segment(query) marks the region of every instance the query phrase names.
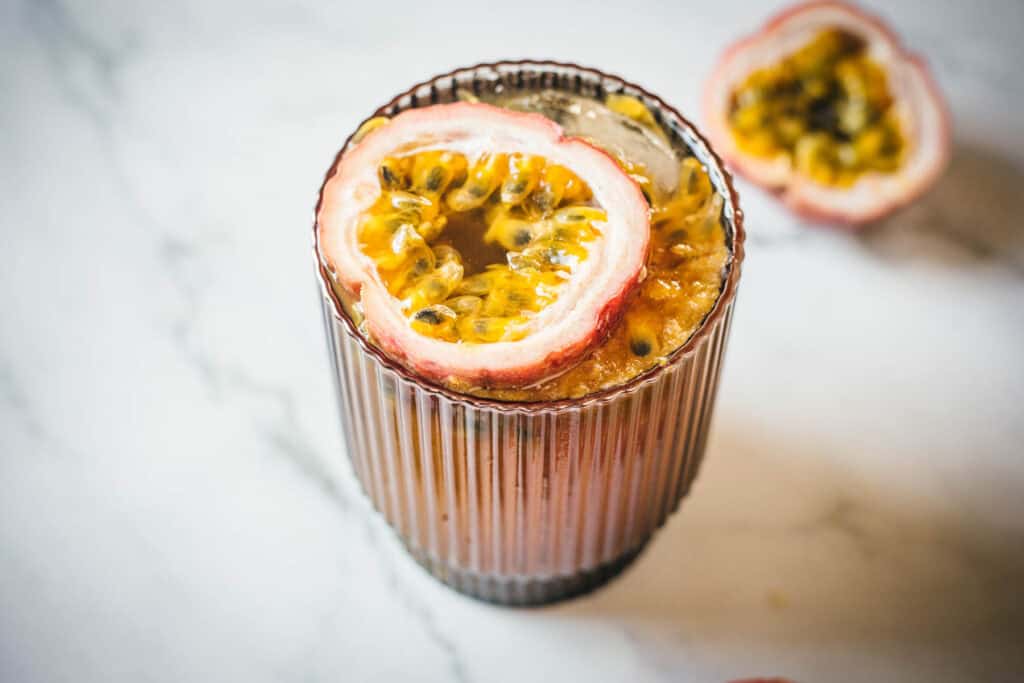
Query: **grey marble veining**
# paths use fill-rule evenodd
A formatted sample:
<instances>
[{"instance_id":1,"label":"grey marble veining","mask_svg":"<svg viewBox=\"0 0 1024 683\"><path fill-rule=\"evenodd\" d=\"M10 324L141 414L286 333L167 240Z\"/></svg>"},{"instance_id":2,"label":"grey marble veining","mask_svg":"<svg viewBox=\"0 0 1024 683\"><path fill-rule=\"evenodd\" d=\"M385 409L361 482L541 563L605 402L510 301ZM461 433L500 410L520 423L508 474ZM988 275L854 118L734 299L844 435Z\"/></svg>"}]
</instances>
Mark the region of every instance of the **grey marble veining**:
<instances>
[{"instance_id":1,"label":"grey marble veining","mask_svg":"<svg viewBox=\"0 0 1024 683\"><path fill-rule=\"evenodd\" d=\"M0 4L0 446L0 681L544 680L721 681L740 676L787 675L799 681L1014 681L1024 669L1024 522L1020 500L1024 485L1024 307L1024 139L1020 3L873 3L932 64L952 106L957 137L952 165L935 190L910 209L858 235L802 223L757 189L740 183L751 239L705 470L688 501L632 568L604 590L583 599L541 610L502 610L467 600L436 584L411 562L365 502L344 458L310 263L309 228L316 189L338 145L366 113L412 82L461 64L502 57L555 57L610 69L651 88L697 118L700 83L727 42L753 29L778 3L523 4L491 8L480 5L196 2L150 4L15 0Z\"/></svg>"}]
</instances>

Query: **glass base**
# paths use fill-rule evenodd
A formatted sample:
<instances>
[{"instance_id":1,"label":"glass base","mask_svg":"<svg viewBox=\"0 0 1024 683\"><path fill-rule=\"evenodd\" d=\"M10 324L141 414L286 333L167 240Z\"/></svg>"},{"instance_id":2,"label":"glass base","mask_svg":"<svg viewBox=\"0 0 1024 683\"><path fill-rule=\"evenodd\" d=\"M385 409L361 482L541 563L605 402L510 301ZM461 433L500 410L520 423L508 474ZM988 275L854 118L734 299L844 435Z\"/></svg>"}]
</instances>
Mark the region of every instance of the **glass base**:
<instances>
[{"instance_id":1,"label":"glass base","mask_svg":"<svg viewBox=\"0 0 1024 683\"><path fill-rule=\"evenodd\" d=\"M586 594L599 588L619 575L637 558L647 545L646 539L640 546L612 561L572 575L542 578L484 575L474 572L454 568L429 556L425 553L406 547L412 557L435 578L457 591L472 598L498 605L527 607L544 605L566 600Z\"/></svg>"}]
</instances>

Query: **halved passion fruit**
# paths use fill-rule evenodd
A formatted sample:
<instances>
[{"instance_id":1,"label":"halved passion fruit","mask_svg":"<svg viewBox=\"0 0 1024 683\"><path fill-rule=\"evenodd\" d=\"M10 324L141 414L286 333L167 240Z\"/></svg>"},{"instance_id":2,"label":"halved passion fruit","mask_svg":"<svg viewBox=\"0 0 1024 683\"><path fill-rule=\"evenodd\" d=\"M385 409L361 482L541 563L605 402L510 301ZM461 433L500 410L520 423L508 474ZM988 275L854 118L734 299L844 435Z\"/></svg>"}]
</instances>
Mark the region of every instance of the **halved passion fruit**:
<instances>
[{"instance_id":1,"label":"halved passion fruit","mask_svg":"<svg viewBox=\"0 0 1024 683\"><path fill-rule=\"evenodd\" d=\"M638 185L608 155L581 139L565 137L559 125L540 115L510 111L486 104L462 102L409 110L390 120L374 118L356 135L356 144L342 155L324 189L317 223L321 254L376 343L415 372L429 379L486 387L523 386L556 374L578 360L605 337L642 275L650 236L649 208Z\"/></svg>"},{"instance_id":2,"label":"halved passion fruit","mask_svg":"<svg viewBox=\"0 0 1024 683\"><path fill-rule=\"evenodd\" d=\"M895 35L880 20L844 3L827 1L798 5L770 20L761 31L735 44L726 52L707 83L703 104L709 132L719 152L745 177L776 192L796 210L817 218L855 224L874 220L915 199L934 182L946 165L951 144L946 106L923 61L903 49Z\"/></svg>"}]
</instances>

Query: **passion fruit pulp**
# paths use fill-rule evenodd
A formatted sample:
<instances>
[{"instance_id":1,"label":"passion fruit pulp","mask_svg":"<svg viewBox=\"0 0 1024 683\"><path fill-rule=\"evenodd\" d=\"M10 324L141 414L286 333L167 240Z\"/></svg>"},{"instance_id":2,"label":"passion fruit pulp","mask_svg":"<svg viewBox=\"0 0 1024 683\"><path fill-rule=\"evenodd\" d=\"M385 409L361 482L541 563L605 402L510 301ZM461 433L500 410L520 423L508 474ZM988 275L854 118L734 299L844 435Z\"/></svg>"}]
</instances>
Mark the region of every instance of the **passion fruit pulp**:
<instances>
[{"instance_id":1,"label":"passion fruit pulp","mask_svg":"<svg viewBox=\"0 0 1024 683\"><path fill-rule=\"evenodd\" d=\"M899 167L904 146L897 118L891 110L892 100L884 70L866 55L866 43L854 34L838 29L824 29L804 46L774 65L756 70L733 90L729 111L729 126L742 152L765 158L787 154L796 171L824 185L850 187L864 173L872 171L887 173L896 171Z\"/></svg>"},{"instance_id":2,"label":"passion fruit pulp","mask_svg":"<svg viewBox=\"0 0 1024 683\"><path fill-rule=\"evenodd\" d=\"M381 196L360 222L360 248L373 259L388 291L400 301L416 332L446 341L482 343L519 340L528 334L532 317L555 302L600 233L607 217L604 211L591 205L591 189L570 170L535 156L484 153L472 161L459 153L437 150L384 159L379 168Z\"/></svg>"},{"instance_id":3,"label":"passion fruit pulp","mask_svg":"<svg viewBox=\"0 0 1024 683\"><path fill-rule=\"evenodd\" d=\"M710 134L719 150L741 174L779 194L793 208L812 217L850 224L872 221L915 199L931 185L944 168L949 156L948 118L943 100L921 60L905 51L893 34L882 22L847 4L828 1L795 6L769 21L761 31L735 44L722 58L705 87L704 106Z\"/></svg>"}]
</instances>

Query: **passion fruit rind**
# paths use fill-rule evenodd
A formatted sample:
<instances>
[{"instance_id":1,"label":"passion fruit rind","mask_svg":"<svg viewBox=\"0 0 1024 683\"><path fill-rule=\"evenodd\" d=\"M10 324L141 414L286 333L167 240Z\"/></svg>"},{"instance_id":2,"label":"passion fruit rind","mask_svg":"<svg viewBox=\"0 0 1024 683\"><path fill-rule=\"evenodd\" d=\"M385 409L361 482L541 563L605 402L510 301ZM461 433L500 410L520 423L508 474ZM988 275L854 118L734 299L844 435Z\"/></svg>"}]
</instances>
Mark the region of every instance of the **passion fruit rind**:
<instances>
[{"instance_id":1,"label":"passion fruit rind","mask_svg":"<svg viewBox=\"0 0 1024 683\"><path fill-rule=\"evenodd\" d=\"M603 340L621 315L624 302L641 279L650 233L649 209L639 188L608 155L585 141L563 136L559 126L543 116L509 111L480 103L454 103L409 110L369 132L341 156L323 191L317 231L320 256L348 296L360 304L368 334L385 352L425 378L452 385L492 387L529 385L563 371ZM490 163L490 171L503 167L512 176L511 160L529 166L529 159L544 159L545 168L572 170L592 194L584 208L604 210L606 221L588 220L594 237L583 240L584 257L576 262L551 299L537 311L521 306L525 325L509 338L483 335L465 339L424 333L424 328L446 313L399 298L408 283L377 260L388 256L368 239L364 222L384 196L404 192L401 167L435 152L461 155L466 161L466 179L437 196L451 216L464 211L491 213L489 227L498 222L498 214L522 194L528 198L538 193L515 183L491 183L478 191L475 182L491 176L472 176L481 162ZM443 224L429 243L435 267L452 254L440 253ZM554 221L554 213L564 207L560 201L533 219ZM450 160L453 181L461 173L457 159ZM442 180L424 177L422 189ZM506 215L531 217L525 209ZM470 278L463 272L460 284Z\"/></svg>"},{"instance_id":2,"label":"passion fruit rind","mask_svg":"<svg viewBox=\"0 0 1024 683\"><path fill-rule=\"evenodd\" d=\"M761 30L728 48L706 85L703 106L709 134L720 154L742 175L778 194L788 205L810 218L854 226L876 220L919 197L939 176L948 162L950 151L949 118L944 101L921 58L907 52L892 31L877 18L845 3L830 0L796 5L768 21Z\"/></svg>"}]
</instances>

